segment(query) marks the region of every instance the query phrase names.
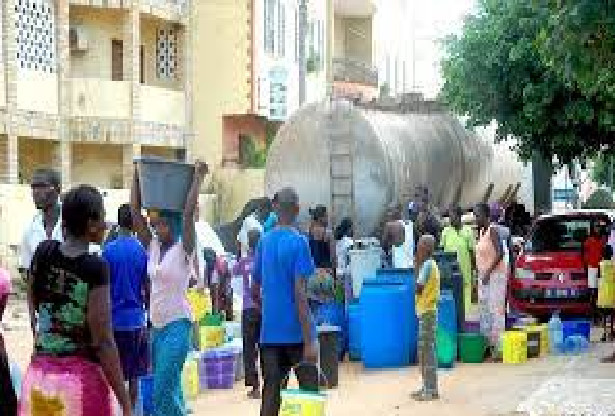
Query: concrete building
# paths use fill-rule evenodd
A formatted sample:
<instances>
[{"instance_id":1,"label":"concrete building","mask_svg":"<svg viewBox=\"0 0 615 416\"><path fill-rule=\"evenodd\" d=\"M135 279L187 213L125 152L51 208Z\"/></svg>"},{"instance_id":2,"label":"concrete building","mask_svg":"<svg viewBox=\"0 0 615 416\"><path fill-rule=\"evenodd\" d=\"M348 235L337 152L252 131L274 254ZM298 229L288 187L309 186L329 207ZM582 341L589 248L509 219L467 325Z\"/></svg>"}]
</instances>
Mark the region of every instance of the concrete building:
<instances>
[{"instance_id":1,"label":"concrete building","mask_svg":"<svg viewBox=\"0 0 615 416\"><path fill-rule=\"evenodd\" d=\"M2 2L2 26L0 72L0 177L1 182L16 184L28 181L34 168L47 165L60 168L64 184L86 182L105 188L123 188L130 177L133 157L141 155L157 155L183 158L193 136L190 109L191 53L189 32L190 15L187 1L135 0L7 0Z\"/></svg>"}]
</instances>

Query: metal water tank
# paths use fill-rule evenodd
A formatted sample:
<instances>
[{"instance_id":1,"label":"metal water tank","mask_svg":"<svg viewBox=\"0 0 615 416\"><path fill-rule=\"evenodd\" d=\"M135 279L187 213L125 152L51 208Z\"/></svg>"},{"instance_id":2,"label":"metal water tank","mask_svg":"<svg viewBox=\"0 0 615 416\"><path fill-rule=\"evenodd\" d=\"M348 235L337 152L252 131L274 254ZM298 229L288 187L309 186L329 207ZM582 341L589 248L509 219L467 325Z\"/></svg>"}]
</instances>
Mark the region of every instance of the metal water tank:
<instances>
[{"instance_id":1,"label":"metal water tank","mask_svg":"<svg viewBox=\"0 0 615 416\"><path fill-rule=\"evenodd\" d=\"M389 206L407 201L418 185L425 185L429 188L432 202L439 207L449 207L459 194L461 205L470 205L480 201L490 183L495 180L504 182L496 184L492 198L500 197L508 185L519 181L521 166L514 154L506 149L495 150L492 142L466 130L454 116L442 111L404 114L356 107L344 102L336 101L306 105L281 127L269 151L265 179L266 193L270 196L282 187L291 186L298 191L302 208L300 220L306 220L307 208L319 204L331 207L331 149L332 132L346 131L354 146L352 174L354 193L354 214L348 208L344 214L353 216L356 221L356 231L363 236L372 234ZM338 220L343 216L336 212Z\"/></svg>"}]
</instances>

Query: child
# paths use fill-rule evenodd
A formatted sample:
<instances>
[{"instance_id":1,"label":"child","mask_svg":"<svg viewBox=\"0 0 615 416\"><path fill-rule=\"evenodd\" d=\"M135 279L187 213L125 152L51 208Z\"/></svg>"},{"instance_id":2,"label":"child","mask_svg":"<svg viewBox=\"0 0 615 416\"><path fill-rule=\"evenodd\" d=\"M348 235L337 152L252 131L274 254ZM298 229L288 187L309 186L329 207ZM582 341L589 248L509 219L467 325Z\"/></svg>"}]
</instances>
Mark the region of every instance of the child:
<instances>
[{"instance_id":1,"label":"child","mask_svg":"<svg viewBox=\"0 0 615 416\"><path fill-rule=\"evenodd\" d=\"M2 332L0 327L0 398L0 415L15 415L17 411L17 400L11 380L10 368L7 353L5 349ZM11 280L9 272L0 267L0 324L1 326L3 313L7 303L8 297L11 291Z\"/></svg>"},{"instance_id":2,"label":"child","mask_svg":"<svg viewBox=\"0 0 615 416\"><path fill-rule=\"evenodd\" d=\"M253 301L252 290L252 272L254 264L254 254L260 238L260 231L253 229L248 232L248 252L246 256L239 259L233 270L233 274L234 278L243 278L243 300L242 323L242 330L244 361L245 379L245 386L253 388L248 393L248 397L252 399L260 399L260 387L259 376L256 363L258 352L258 345L261 327L261 314L260 307Z\"/></svg>"},{"instance_id":3,"label":"child","mask_svg":"<svg viewBox=\"0 0 615 416\"><path fill-rule=\"evenodd\" d=\"M437 306L440 294L440 280L438 267L433 258L436 241L432 235L422 235L418 242L415 260L416 268L419 272L416 284L416 311L419 321L419 360L423 382L423 387L411 396L417 401L431 401L439 399L437 376L437 365L435 345L437 318Z\"/></svg>"}]
</instances>

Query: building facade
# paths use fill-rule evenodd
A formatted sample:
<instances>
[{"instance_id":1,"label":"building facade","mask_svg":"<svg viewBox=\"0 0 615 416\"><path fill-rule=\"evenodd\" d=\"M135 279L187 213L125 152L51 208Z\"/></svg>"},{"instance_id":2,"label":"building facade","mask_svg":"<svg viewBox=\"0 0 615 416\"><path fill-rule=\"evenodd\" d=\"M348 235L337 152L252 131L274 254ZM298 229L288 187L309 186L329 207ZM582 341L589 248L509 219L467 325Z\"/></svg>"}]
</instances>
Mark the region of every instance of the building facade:
<instances>
[{"instance_id":1,"label":"building facade","mask_svg":"<svg viewBox=\"0 0 615 416\"><path fill-rule=\"evenodd\" d=\"M64 184L85 182L104 188L124 188L131 178L133 158L144 154L183 159L191 149L192 138L191 87L192 52L190 31L191 15L188 0L4 0L1 7L0 92L0 182L15 184L28 182L34 168L50 165L60 170Z\"/></svg>"}]
</instances>

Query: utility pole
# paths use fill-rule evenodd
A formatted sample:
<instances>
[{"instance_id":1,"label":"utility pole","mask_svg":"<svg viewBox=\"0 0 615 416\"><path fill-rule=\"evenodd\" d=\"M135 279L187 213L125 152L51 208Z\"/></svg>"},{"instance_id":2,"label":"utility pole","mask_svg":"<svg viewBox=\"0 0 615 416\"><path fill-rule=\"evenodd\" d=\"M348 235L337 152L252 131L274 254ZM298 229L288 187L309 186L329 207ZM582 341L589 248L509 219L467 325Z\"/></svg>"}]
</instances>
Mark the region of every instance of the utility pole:
<instances>
[{"instance_id":1,"label":"utility pole","mask_svg":"<svg viewBox=\"0 0 615 416\"><path fill-rule=\"evenodd\" d=\"M298 32L298 47L299 83L299 105L301 106L305 103L306 97L306 74L307 70L306 47L307 19L307 0L299 0L298 11L299 11Z\"/></svg>"}]
</instances>

